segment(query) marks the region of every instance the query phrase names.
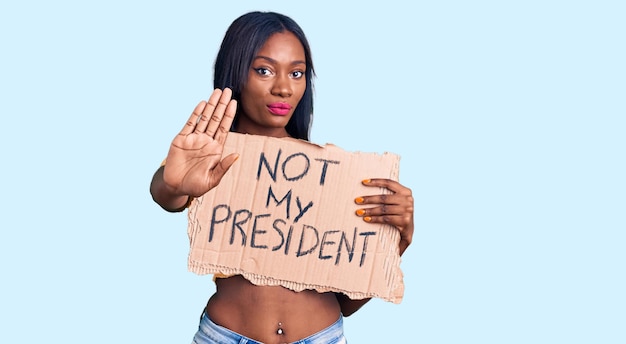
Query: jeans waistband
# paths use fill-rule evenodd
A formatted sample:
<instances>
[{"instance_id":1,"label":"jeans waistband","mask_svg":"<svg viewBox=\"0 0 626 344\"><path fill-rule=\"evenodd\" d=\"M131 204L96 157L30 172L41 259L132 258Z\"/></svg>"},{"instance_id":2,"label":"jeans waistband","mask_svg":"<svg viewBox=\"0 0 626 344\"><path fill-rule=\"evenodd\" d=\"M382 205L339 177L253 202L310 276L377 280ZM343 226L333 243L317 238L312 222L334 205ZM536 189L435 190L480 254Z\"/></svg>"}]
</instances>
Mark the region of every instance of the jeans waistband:
<instances>
[{"instance_id":1,"label":"jeans waistband","mask_svg":"<svg viewBox=\"0 0 626 344\"><path fill-rule=\"evenodd\" d=\"M206 343L235 344L262 344L262 343L246 337L226 328L216 324L204 313L199 326L199 330L194 339L194 343L205 343L203 340L210 340ZM328 327L306 338L294 342L294 344L315 344L346 343L343 331L343 317L340 315L339 319L334 323Z\"/></svg>"}]
</instances>

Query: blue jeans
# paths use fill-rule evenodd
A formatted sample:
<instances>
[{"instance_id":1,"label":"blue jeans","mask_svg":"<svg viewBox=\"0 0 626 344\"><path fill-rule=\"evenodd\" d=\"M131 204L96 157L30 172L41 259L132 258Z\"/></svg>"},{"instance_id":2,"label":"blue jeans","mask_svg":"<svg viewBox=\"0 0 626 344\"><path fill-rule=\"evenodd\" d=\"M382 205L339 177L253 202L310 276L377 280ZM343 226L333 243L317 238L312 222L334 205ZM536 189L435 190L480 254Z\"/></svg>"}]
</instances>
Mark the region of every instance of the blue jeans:
<instances>
[{"instance_id":1,"label":"blue jeans","mask_svg":"<svg viewBox=\"0 0 626 344\"><path fill-rule=\"evenodd\" d=\"M226 328L218 325L211 321L207 315L203 313L199 326L199 328L193 339L192 344L263 344L259 342L241 335ZM336 322L328 327L308 337L293 343L294 344L348 344L343 333L343 317L341 316Z\"/></svg>"}]
</instances>

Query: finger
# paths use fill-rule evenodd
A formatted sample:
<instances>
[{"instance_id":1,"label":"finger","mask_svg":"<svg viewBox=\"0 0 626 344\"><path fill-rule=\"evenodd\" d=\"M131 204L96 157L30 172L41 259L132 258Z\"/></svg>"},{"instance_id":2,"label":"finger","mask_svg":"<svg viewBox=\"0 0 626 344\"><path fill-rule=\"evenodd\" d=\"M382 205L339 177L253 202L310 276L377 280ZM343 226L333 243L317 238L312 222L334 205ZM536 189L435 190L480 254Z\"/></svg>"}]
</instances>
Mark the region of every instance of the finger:
<instances>
[{"instance_id":1,"label":"finger","mask_svg":"<svg viewBox=\"0 0 626 344\"><path fill-rule=\"evenodd\" d=\"M408 228L412 228L412 214L405 213L407 214L391 215L368 215L362 216L363 221L370 223L378 223L391 225L397 227L402 233ZM409 229L403 234L411 234Z\"/></svg>"},{"instance_id":2,"label":"finger","mask_svg":"<svg viewBox=\"0 0 626 344\"><path fill-rule=\"evenodd\" d=\"M214 168L212 172L213 174L211 180L215 184L210 186L211 188L217 186L225 174L239 157L239 154L235 153L232 153L222 159L220 163Z\"/></svg>"},{"instance_id":3,"label":"finger","mask_svg":"<svg viewBox=\"0 0 626 344\"><path fill-rule=\"evenodd\" d=\"M404 220L403 216L397 215L386 215L382 216L364 216L363 219L365 222L372 223L378 223L391 225L396 227L400 229L404 227L406 224Z\"/></svg>"},{"instance_id":4,"label":"finger","mask_svg":"<svg viewBox=\"0 0 626 344\"><path fill-rule=\"evenodd\" d=\"M181 131L181 134L186 135L191 134L195 129L199 118L206 105L206 101L201 101L195 108L189 118L185 125Z\"/></svg>"},{"instance_id":5,"label":"finger","mask_svg":"<svg viewBox=\"0 0 626 344\"><path fill-rule=\"evenodd\" d=\"M225 88L222 92L220 97L218 98L218 102L210 117L208 128L207 127L206 132L210 137L214 137L216 132L222 121L222 119L232 97L232 92L229 88Z\"/></svg>"},{"instance_id":6,"label":"finger","mask_svg":"<svg viewBox=\"0 0 626 344\"><path fill-rule=\"evenodd\" d=\"M217 131L214 136L215 140L223 145L226 140L227 135L231 128L235 115L237 107L237 100L231 99L228 104L225 111L224 115Z\"/></svg>"},{"instance_id":7,"label":"finger","mask_svg":"<svg viewBox=\"0 0 626 344\"><path fill-rule=\"evenodd\" d=\"M399 205L404 203L408 204L412 202L412 197L409 195L387 194L380 194L382 195L377 195L361 196L354 199L355 203L360 204L378 204L395 205Z\"/></svg>"},{"instance_id":8,"label":"finger","mask_svg":"<svg viewBox=\"0 0 626 344\"><path fill-rule=\"evenodd\" d=\"M396 215L401 215L405 213L409 212L406 206L392 205L383 205L378 207L366 208L361 208L356 210L355 212L357 215L362 217L367 216L373 216Z\"/></svg>"},{"instance_id":9,"label":"finger","mask_svg":"<svg viewBox=\"0 0 626 344\"><path fill-rule=\"evenodd\" d=\"M209 125L209 122L213 114L221 96L223 92L219 89L215 89L209 98L207 104L204 109L195 128L195 133L204 133Z\"/></svg>"},{"instance_id":10,"label":"finger","mask_svg":"<svg viewBox=\"0 0 626 344\"><path fill-rule=\"evenodd\" d=\"M362 181L362 184L366 186L379 187L385 188L395 193L406 194L410 194L411 190L405 187L398 182L390 179L377 178L373 179L366 179Z\"/></svg>"}]
</instances>

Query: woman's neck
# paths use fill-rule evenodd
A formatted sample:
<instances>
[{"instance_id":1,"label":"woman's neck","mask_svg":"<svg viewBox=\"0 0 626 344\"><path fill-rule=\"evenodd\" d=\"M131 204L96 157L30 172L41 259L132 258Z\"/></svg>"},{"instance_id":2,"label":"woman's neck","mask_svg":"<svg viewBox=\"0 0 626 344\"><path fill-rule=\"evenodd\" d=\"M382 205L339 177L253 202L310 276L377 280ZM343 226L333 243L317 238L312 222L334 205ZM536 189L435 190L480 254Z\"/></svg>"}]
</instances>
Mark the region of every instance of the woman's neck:
<instances>
[{"instance_id":1,"label":"woman's neck","mask_svg":"<svg viewBox=\"0 0 626 344\"><path fill-rule=\"evenodd\" d=\"M291 137L288 133L285 128L246 128L238 125L233 131L244 134L258 135L265 136L281 138L286 137Z\"/></svg>"}]
</instances>

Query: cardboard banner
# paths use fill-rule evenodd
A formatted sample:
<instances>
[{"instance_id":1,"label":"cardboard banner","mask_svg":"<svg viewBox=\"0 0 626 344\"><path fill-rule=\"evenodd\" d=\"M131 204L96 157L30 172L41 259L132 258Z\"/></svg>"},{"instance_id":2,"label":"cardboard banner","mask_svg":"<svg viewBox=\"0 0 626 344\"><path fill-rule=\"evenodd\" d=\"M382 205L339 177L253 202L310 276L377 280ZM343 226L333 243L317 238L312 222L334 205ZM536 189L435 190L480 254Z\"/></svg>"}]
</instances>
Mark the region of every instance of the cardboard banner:
<instances>
[{"instance_id":1,"label":"cardboard banner","mask_svg":"<svg viewBox=\"0 0 626 344\"><path fill-rule=\"evenodd\" d=\"M368 178L386 178L398 180L400 156L390 153L380 154L344 151L333 145L320 146L301 140L240 134L230 132L226 142L224 156L236 151L240 156L216 188L191 203L188 213L188 234L190 239L189 270L197 274L221 273L227 275L239 273L256 285L280 285L296 291L312 289L322 292L341 292L353 299L374 297L400 304L404 292L403 275L401 270L398 244L400 239L398 230L394 226L368 223L354 214L357 209L368 207L355 204L354 199L359 196L389 193L386 189L362 186L361 181Z\"/></svg>"}]
</instances>

